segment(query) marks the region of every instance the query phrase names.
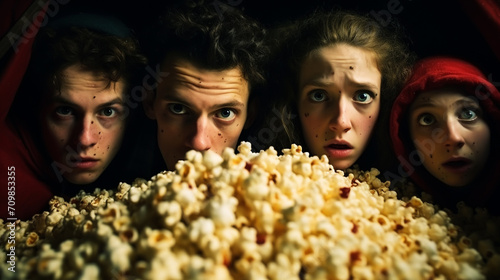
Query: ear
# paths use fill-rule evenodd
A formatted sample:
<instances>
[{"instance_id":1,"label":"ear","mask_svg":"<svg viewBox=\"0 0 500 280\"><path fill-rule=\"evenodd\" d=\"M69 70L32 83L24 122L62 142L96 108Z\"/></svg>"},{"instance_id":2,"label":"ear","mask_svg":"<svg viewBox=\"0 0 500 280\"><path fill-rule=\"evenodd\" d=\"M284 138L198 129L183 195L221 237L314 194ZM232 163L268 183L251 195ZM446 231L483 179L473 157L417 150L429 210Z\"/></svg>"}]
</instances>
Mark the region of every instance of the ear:
<instances>
[{"instance_id":1,"label":"ear","mask_svg":"<svg viewBox=\"0 0 500 280\"><path fill-rule=\"evenodd\" d=\"M147 90L145 94L145 98L142 103L144 110L145 113L147 117L153 120L157 119L156 118L154 111L155 92L152 90Z\"/></svg>"},{"instance_id":2,"label":"ear","mask_svg":"<svg viewBox=\"0 0 500 280\"><path fill-rule=\"evenodd\" d=\"M257 109L258 111L257 105L259 104L258 99L258 97L256 97L250 99L248 105L247 114L247 118L245 122L244 129L248 129L254 122L256 118L257 114Z\"/></svg>"}]
</instances>

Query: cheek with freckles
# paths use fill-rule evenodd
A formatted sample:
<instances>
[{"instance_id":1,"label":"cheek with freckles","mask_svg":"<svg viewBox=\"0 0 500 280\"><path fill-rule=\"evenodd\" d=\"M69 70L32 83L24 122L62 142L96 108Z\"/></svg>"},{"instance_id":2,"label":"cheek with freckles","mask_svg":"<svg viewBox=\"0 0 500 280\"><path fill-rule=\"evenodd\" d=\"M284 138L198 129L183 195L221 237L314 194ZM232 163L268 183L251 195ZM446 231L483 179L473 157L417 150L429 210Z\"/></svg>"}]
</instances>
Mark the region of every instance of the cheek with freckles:
<instances>
[{"instance_id":1,"label":"cheek with freckles","mask_svg":"<svg viewBox=\"0 0 500 280\"><path fill-rule=\"evenodd\" d=\"M370 115L367 116L363 118L359 118L359 121L357 122L358 126L357 133L358 135L363 137L364 138L369 138L373 131L373 130L375 123L375 119Z\"/></svg>"}]
</instances>

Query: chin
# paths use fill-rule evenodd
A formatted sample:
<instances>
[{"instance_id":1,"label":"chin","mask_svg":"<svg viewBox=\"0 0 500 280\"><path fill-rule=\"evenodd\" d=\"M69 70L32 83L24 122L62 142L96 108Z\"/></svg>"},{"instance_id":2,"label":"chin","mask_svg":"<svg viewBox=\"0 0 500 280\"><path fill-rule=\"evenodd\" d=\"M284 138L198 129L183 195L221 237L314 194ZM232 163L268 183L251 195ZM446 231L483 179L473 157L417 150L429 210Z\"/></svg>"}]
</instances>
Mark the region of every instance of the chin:
<instances>
[{"instance_id":1,"label":"chin","mask_svg":"<svg viewBox=\"0 0 500 280\"><path fill-rule=\"evenodd\" d=\"M349 162L344 161L336 162L330 161L332 166L336 169L334 170L345 170L353 165L354 163L349 161Z\"/></svg>"},{"instance_id":2,"label":"chin","mask_svg":"<svg viewBox=\"0 0 500 280\"><path fill-rule=\"evenodd\" d=\"M71 177L64 177L66 180L72 184L81 185L85 185L90 184L96 181L99 176L92 175L90 176L83 174L82 175Z\"/></svg>"},{"instance_id":3,"label":"chin","mask_svg":"<svg viewBox=\"0 0 500 280\"><path fill-rule=\"evenodd\" d=\"M462 188L467 186L473 181L467 180L465 179L467 178L458 178L460 177L454 178L456 180L450 180L449 181L450 177L447 177L446 180L439 179L441 182L449 187L456 188ZM452 176L451 174L450 176Z\"/></svg>"},{"instance_id":4,"label":"chin","mask_svg":"<svg viewBox=\"0 0 500 280\"><path fill-rule=\"evenodd\" d=\"M442 181L442 182L450 187L457 188L461 188L466 187L470 183L472 182L461 180L463 181Z\"/></svg>"}]
</instances>

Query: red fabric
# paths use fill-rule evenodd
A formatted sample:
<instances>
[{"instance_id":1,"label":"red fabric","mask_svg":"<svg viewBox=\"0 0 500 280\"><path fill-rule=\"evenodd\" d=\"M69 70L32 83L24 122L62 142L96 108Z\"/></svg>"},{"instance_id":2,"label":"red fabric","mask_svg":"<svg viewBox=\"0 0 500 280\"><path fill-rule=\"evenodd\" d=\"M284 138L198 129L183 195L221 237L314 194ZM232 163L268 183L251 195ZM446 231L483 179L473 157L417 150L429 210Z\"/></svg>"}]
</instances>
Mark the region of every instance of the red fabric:
<instances>
[{"instance_id":1,"label":"red fabric","mask_svg":"<svg viewBox=\"0 0 500 280\"><path fill-rule=\"evenodd\" d=\"M410 136L404 137L402 130L408 124L406 112L418 93L424 90L438 89L448 85L458 85L471 95L476 97L490 122L490 130L493 135L499 135L498 126L500 122L500 94L497 88L474 66L464 61L452 58L440 57L430 57L416 63L412 75L395 101L392 108L390 119L390 132L394 150L402 165L408 167L408 163L413 161L410 156L415 149L412 143L407 143ZM493 192L500 188L500 179L496 173L500 170L500 163L496 146L497 139L492 139L491 156L494 166L482 173L484 181L465 196L470 203L476 205L485 205ZM447 197L447 193L443 193L443 189L438 187L440 183L424 170L423 166L414 163L409 173L412 180L425 191L434 195Z\"/></svg>"},{"instance_id":2,"label":"red fabric","mask_svg":"<svg viewBox=\"0 0 500 280\"><path fill-rule=\"evenodd\" d=\"M459 0L462 8L479 30L488 43L498 59L500 60L500 42L499 38L500 32L500 0Z\"/></svg>"},{"instance_id":3,"label":"red fabric","mask_svg":"<svg viewBox=\"0 0 500 280\"><path fill-rule=\"evenodd\" d=\"M21 37L20 43L16 45L17 50L10 59L0 78L1 99L0 106L0 181L2 185L0 193L0 218L15 218L25 220L31 218L33 214L38 213L48 208L48 201L53 195L48 183L43 181L50 173L44 160L36 148L28 131L15 124L7 115L28 65L34 36ZM8 187L13 185L7 182L15 182L15 189L13 211L12 215L8 215ZM39 27L33 24L29 28L37 31Z\"/></svg>"},{"instance_id":4,"label":"red fabric","mask_svg":"<svg viewBox=\"0 0 500 280\"><path fill-rule=\"evenodd\" d=\"M15 24L17 20L21 18L23 14L27 9L33 2L33 0L24 0L14 1L2 0L0 3L0 11L2 11L0 18L0 38L7 34L11 27Z\"/></svg>"}]
</instances>

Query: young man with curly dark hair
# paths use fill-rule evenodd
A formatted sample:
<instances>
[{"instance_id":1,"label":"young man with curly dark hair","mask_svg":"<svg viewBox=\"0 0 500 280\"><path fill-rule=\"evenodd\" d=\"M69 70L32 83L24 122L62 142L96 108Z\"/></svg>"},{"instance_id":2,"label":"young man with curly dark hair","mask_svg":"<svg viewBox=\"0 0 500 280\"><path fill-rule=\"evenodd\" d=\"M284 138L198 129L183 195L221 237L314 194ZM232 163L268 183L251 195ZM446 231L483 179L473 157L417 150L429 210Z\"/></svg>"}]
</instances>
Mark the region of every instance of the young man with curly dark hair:
<instances>
[{"instance_id":1,"label":"young man with curly dark hair","mask_svg":"<svg viewBox=\"0 0 500 280\"><path fill-rule=\"evenodd\" d=\"M125 168L128 157L117 158L129 133L129 122L134 112L129 102L132 88L138 85L147 61L131 31L125 24L116 18L108 15L77 13L54 19L39 31L34 41L29 64L6 119L7 126L1 131L10 137L1 148L2 164L12 166L11 178L15 181L16 218L25 219L48 208L48 202L54 195L70 197L81 190L92 191L97 187L115 187L119 182L135 179L127 177L129 173Z\"/></svg>"},{"instance_id":2,"label":"young man with curly dark hair","mask_svg":"<svg viewBox=\"0 0 500 280\"><path fill-rule=\"evenodd\" d=\"M148 38L151 67L160 71L157 87L151 90L144 103L146 114L157 122L157 135L158 145L167 168L173 170L177 161L184 158L187 151L192 150L202 151L211 150L219 154L227 147L236 148L243 130L253 121L259 88L265 81L265 62L269 54L269 49L266 44L265 29L256 21L246 16L235 7L222 9L209 3L198 3L192 5L169 7L168 12L162 16L153 29L155 33Z\"/></svg>"}]
</instances>

